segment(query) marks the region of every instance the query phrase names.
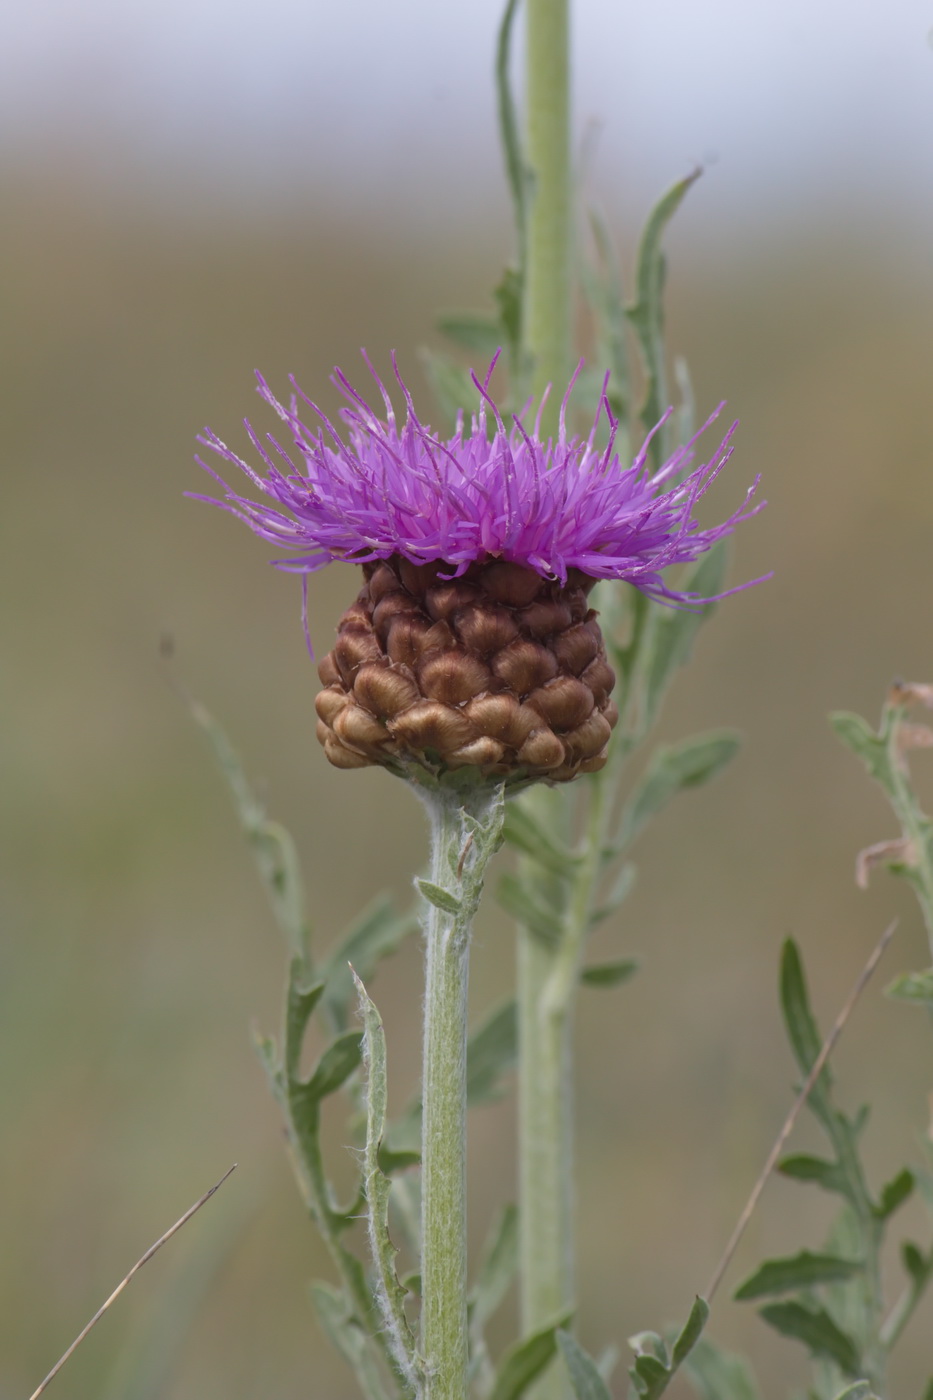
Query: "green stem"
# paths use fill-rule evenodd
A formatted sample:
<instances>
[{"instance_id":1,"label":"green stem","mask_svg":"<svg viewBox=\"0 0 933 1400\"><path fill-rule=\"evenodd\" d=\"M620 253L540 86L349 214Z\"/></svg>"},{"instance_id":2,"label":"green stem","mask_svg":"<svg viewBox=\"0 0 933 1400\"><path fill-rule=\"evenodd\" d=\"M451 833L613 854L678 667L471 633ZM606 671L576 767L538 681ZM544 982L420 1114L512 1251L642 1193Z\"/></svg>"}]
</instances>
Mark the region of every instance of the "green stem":
<instances>
[{"instance_id":1,"label":"green stem","mask_svg":"<svg viewBox=\"0 0 933 1400\"><path fill-rule=\"evenodd\" d=\"M549 384L554 387L542 418L543 435L556 431L560 401L568 381L572 341L571 306L572 257L569 86L569 0L527 0L526 53L526 156L530 189L528 214L523 317L523 358L531 363L532 391L538 401Z\"/></svg>"},{"instance_id":2,"label":"green stem","mask_svg":"<svg viewBox=\"0 0 933 1400\"><path fill-rule=\"evenodd\" d=\"M425 898L426 979L422 1100L422 1292L421 1347L425 1363L427 1400L465 1400L467 1389L466 1220L466 1062L469 943L472 921L481 895L486 865L500 841L503 803L501 789L471 794L469 801L450 790L436 789L421 793L431 819L430 883L421 885Z\"/></svg>"},{"instance_id":3,"label":"green stem","mask_svg":"<svg viewBox=\"0 0 933 1400\"><path fill-rule=\"evenodd\" d=\"M519 1108L520 1260L522 1327L525 1334L540 1330L574 1307L573 1066L574 1012L580 967L602 863L610 805L602 774L589 783L587 814L572 876L544 894L562 902L561 937L552 945L521 926L518 937L519 1022ZM537 808L536 814L549 829L568 811L565 795L538 787L525 800ZM535 1400L560 1400L568 1393L563 1373L555 1367L535 1387Z\"/></svg>"}]
</instances>

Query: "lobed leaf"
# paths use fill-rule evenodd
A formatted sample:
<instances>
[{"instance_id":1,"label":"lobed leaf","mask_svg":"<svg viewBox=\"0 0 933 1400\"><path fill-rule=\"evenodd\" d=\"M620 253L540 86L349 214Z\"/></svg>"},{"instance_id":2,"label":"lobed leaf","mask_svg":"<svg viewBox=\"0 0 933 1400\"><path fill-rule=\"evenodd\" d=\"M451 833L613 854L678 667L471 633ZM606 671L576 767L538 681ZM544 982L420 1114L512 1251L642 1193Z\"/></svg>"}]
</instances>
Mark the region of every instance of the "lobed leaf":
<instances>
[{"instance_id":1,"label":"lobed leaf","mask_svg":"<svg viewBox=\"0 0 933 1400\"><path fill-rule=\"evenodd\" d=\"M857 1379L861 1367L858 1350L854 1341L838 1326L824 1309L806 1306L796 1300L767 1305L759 1311L759 1316L782 1335L802 1342L814 1356L832 1361L847 1375Z\"/></svg>"},{"instance_id":2,"label":"lobed leaf","mask_svg":"<svg viewBox=\"0 0 933 1400\"><path fill-rule=\"evenodd\" d=\"M736 1301L745 1301L810 1287L823 1283L845 1281L864 1271L862 1261L846 1259L830 1254L817 1254L803 1249L797 1255L765 1261L733 1294Z\"/></svg>"},{"instance_id":3,"label":"lobed leaf","mask_svg":"<svg viewBox=\"0 0 933 1400\"><path fill-rule=\"evenodd\" d=\"M806 1154L798 1154L782 1159L777 1166L777 1172L796 1180L814 1182L825 1190L848 1196L848 1185L845 1175L837 1163Z\"/></svg>"},{"instance_id":4,"label":"lobed leaf","mask_svg":"<svg viewBox=\"0 0 933 1400\"><path fill-rule=\"evenodd\" d=\"M883 1186L874 1212L878 1219L884 1220L896 1211L912 1194L915 1186L915 1178L913 1172L908 1168L904 1168L890 1181Z\"/></svg>"},{"instance_id":5,"label":"lobed leaf","mask_svg":"<svg viewBox=\"0 0 933 1400\"><path fill-rule=\"evenodd\" d=\"M829 721L838 738L863 762L872 776L886 787L890 785L891 772L887 748L883 738L875 732L864 718L853 713L839 711L830 714Z\"/></svg>"},{"instance_id":6,"label":"lobed leaf","mask_svg":"<svg viewBox=\"0 0 933 1400\"><path fill-rule=\"evenodd\" d=\"M633 958L584 967L579 975L581 984L589 987L610 988L620 985L631 978L639 970L639 962Z\"/></svg>"}]
</instances>

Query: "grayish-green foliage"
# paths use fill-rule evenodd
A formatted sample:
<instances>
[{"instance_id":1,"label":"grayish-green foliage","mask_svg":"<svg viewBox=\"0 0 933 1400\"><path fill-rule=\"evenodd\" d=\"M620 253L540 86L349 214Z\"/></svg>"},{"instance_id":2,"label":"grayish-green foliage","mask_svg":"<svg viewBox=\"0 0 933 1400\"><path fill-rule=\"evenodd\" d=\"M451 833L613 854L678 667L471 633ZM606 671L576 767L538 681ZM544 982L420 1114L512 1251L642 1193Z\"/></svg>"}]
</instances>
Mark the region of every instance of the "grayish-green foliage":
<instances>
[{"instance_id":1,"label":"grayish-green foliage","mask_svg":"<svg viewBox=\"0 0 933 1400\"><path fill-rule=\"evenodd\" d=\"M685 1363L700 1339L709 1316L709 1307L704 1299L697 1297L684 1326L674 1337L671 1345L657 1333L647 1331L630 1338L629 1343L635 1352L635 1360L629 1371L634 1392L642 1400L657 1400L664 1394L673 1378Z\"/></svg>"},{"instance_id":2,"label":"grayish-green foliage","mask_svg":"<svg viewBox=\"0 0 933 1400\"><path fill-rule=\"evenodd\" d=\"M610 1393L595 1361L579 1344L571 1334L562 1329L557 1332L557 1341L570 1378L571 1384L576 1400L611 1400Z\"/></svg>"}]
</instances>

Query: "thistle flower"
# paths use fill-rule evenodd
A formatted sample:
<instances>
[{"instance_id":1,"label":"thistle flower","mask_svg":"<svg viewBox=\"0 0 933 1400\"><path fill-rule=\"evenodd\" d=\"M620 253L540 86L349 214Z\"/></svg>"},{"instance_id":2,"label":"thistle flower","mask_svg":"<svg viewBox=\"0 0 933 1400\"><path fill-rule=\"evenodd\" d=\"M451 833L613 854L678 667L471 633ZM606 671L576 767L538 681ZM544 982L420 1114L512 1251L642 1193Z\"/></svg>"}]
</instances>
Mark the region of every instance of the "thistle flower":
<instances>
[{"instance_id":1,"label":"thistle flower","mask_svg":"<svg viewBox=\"0 0 933 1400\"><path fill-rule=\"evenodd\" d=\"M610 695L615 680L588 593L598 579L622 579L656 600L687 608L710 600L671 588L662 573L670 565L693 561L761 507L750 504L757 479L739 509L716 527L700 529L693 511L731 455L734 423L709 462L693 467L695 436L652 475L648 465L649 437L630 466L615 453L617 426L604 389L600 406L610 430L605 448L595 445L599 415L588 437L567 436L565 397L557 440L543 441L516 417L507 429L487 389L495 360L479 389L480 411L445 440L423 424L396 369L407 412L399 428L388 392L369 365L385 405L385 418L376 415L338 368L333 379L347 398L344 436L298 387L286 408L259 376L259 391L287 426L295 448L291 454L269 433L263 440L247 422L248 434L267 471L259 474L210 431L200 441L244 472L262 500L239 495L204 461L197 459L225 489L221 505L289 556L273 560L277 568L302 575L306 601L307 576L337 559L363 565L364 587L339 624L336 646L318 668L325 689L317 696L318 735L332 764L347 768L377 763L413 776L412 765L442 778L463 769L519 780L538 777L560 782L602 767L617 712ZM322 426L313 432L299 418L299 400L314 412Z\"/></svg>"}]
</instances>

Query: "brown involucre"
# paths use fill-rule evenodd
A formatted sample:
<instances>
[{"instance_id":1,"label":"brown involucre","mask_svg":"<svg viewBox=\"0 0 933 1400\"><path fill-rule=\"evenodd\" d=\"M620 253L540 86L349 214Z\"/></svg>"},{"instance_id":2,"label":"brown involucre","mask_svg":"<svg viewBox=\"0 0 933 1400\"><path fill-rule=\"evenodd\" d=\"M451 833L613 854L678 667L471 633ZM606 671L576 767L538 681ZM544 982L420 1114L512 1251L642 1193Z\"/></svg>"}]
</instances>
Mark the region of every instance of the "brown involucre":
<instances>
[{"instance_id":1,"label":"brown involucre","mask_svg":"<svg viewBox=\"0 0 933 1400\"><path fill-rule=\"evenodd\" d=\"M594 580L574 570L565 587L523 566L496 559L474 563L460 579L444 579L450 567L441 561L420 566L395 556L363 567L365 586L339 623L336 644L318 667L324 689L317 695L318 735L330 762L343 769L380 764L404 773L414 764L439 778L451 770L471 768L489 776L562 782L603 767L618 710L609 695L615 683L595 613L586 601Z\"/></svg>"}]
</instances>

